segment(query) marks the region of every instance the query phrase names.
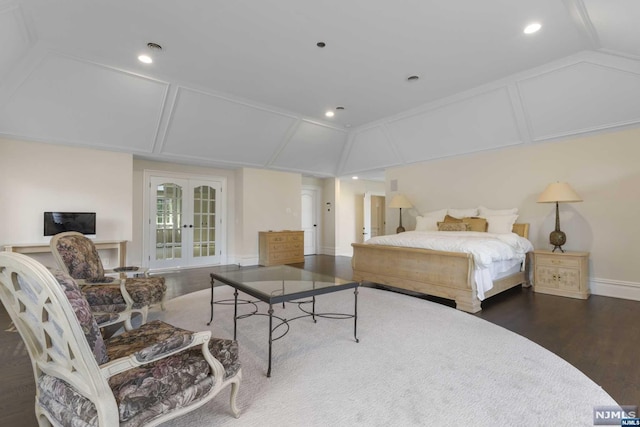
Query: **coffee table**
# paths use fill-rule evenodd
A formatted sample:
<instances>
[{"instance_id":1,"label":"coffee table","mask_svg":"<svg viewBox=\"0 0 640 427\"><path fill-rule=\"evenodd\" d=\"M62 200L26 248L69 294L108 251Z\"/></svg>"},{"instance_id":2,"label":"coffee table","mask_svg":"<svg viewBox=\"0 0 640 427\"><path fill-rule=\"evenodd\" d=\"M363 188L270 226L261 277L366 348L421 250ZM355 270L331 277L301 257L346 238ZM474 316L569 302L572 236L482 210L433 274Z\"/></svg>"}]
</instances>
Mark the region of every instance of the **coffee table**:
<instances>
[{"instance_id":1,"label":"coffee table","mask_svg":"<svg viewBox=\"0 0 640 427\"><path fill-rule=\"evenodd\" d=\"M359 342L357 335L357 299L359 283L284 265L278 266L228 269L211 273L211 317L209 323L213 320L214 292L214 282L218 281L234 288L234 340L236 339L237 325L237 320L254 315L263 315L269 317L269 334L268 341L269 349L267 377L271 377L272 343L286 335L289 329L289 323L295 320L311 317L315 323L317 317L336 319L354 319L354 341ZM339 313L315 313L315 300L317 296L347 289L354 289L354 309L353 314ZM298 305L302 314L296 317L287 319L274 315L273 305L282 303L284 308L285 302L292 302ZM238 290L257 299L257 301L245 300L240 300L240 304L254 304L254 311L247 314L238 315ZM256 302L263 302L269 305L267 313L260 313ZM281 335L274 337L274 332L283 327ZM215 303L232 303L228 300ZM274 317L278 322L274 327ZM310 309L305 308L310 305Z\"/></svg>"}]
</instances>

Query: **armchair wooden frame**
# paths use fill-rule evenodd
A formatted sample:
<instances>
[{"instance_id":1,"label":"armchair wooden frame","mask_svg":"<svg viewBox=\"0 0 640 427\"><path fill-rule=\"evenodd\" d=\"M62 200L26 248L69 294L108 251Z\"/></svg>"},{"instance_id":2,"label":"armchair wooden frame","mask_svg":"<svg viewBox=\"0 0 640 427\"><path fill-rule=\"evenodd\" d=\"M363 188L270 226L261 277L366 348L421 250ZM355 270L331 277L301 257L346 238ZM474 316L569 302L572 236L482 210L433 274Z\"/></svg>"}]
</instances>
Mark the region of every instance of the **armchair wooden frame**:
<instances>
[{"instance_id":1,"label":"armchair wooden frame","mask_svg":"<svg viewBox=\"0 0 640 427\"><path fill-rule=\"evenodd\" d=\"M183 407L179 407L146 420L144 425L154 426L204 405L228 385L232 385L230 402L232 412L236 417L240 414L235 402L241 377L241 370L225 378L225 367L209 351L210 331L197 332L183 331L192 334L190 342L172 351L166 351L141 361L140 351L99 365L72 305L52 272L36 261L22 254L10 253L0 253L0 298L25 344L31 360L36 384L35 412L40 426L60 425L40 402L40 381L45 376L62 380L94 405L97 412L97 426L120 426L119 408L108 380L122 372L157 361L189 348L200 347L203 355L210 368L210 376L214 377L213 387L202 396Z\"/></svg>"}]
</instances>

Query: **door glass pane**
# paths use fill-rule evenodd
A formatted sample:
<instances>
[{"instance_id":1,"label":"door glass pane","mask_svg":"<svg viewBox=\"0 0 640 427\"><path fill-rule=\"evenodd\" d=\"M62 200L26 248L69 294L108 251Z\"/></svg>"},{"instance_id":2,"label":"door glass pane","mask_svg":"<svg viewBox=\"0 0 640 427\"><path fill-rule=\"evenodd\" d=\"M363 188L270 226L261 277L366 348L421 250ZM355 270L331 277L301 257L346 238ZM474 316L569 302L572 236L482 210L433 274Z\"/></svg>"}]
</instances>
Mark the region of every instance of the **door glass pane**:
<instances>
[{"instance_id":1,"label":"door glass pane","mask_svg":"<svg viewBox=\"0 0 640 427\"><path fill-rule=\"evenodd\" d=\"M193 257L202 257L215 255L215 238L216 240L215 226L216 222L215 217L215 205L216 189L208 186L200 186L194 188L194 215L193 222L194 224Z\"/></svg>"},{"instance_id":2,"label":"door glass pane","mask_svg":"<svg viewBox=\"0 0 640 427\"><path fill-rule=\"evenodd\" d=\"M182 190L181 186L171 183L164 183L156 186L156 260L167 260L181 257L182 233L181 235L182 211Z\"/></svg>"}]
</instances>

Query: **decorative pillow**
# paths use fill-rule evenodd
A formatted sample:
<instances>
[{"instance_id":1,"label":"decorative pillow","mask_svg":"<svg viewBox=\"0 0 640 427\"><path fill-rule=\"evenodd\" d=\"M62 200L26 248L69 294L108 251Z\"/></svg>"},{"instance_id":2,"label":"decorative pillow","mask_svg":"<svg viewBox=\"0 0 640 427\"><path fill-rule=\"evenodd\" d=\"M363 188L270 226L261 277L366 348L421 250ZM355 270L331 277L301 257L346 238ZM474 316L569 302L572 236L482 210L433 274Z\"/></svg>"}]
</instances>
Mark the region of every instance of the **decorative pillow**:
<instances>
[{"instance_id":1,"label":"decorative pillow","mask_svg":"<svg viewBox=\"0 0 640 427\"><path fill-rule=\"evenodd\" d=\"M416 216L416 226L415 231L437 231L437 223L443 219L440 217L430 217Z\"/></svg>"},{"instance_id":2,"label":"decorative pillow","mask_svg":"<svg viewBox=\"0 0 640 427\"><path fill-rule=\"evenodd\" d=\"M462 218L459 218L448 215L447 214L444 218L443 222L450 223L459 223L463 222Z\"/></svg>"},{"instance_id":3,"label":"decorative pillow","mask_svg":"<svg viewBox=\"0 0 640 427\"><path fill-rule=\"evenodd\" d=\"M438 231L469 231L469 225L468 223L460 222L455 223L453 222L439 222L438 225Z\"/></svg>"},{"instance_id":4,"label":"decorative pillow","mask_svg":"<svg viewBox=\"0 0 640 427\"><path fill-rule=\"evenodd\" d=\"M455 218L472 217L478 216L478 209L476 208L458 209L453 209L451 208L447 210L448 215L455 217Z\"/></svg>"},{"instance_id":5,"label":"decorative pillow","mask_svg":"<svg viewBox=\"0 0 640 427\"><path fill-rule=\"evenodd\" d=\"M486 232L488 228L488 224L486 218L476 217L466 217L461 219L463 222L469 224L469 231Z\"/></svg>"},{"instance_id":6,"label":"decorative pillow","mask_svg":"<svg viewBox=\"0 0 640 427\"><path fill-rule=\"evenodd\" d=\"M512 233L513 224L514 224L518 217L518 215L498 215L494 216L490 216L486 218L488 223L488 232L490 233L505 234Z\"/></svg>"},{"instance_id":7,"label":"decorative pillow","mask_svg":"<svg viewBox=\"0 0 640 427\"><path fill-rule=\"evenodd\" d=\"M510 215L518 214L518 208L505 209L497 210L487 208L481 205L478 209L479 215L480 217L484 217L485 218L489 216Z\"/></svg>"}]
</instances>

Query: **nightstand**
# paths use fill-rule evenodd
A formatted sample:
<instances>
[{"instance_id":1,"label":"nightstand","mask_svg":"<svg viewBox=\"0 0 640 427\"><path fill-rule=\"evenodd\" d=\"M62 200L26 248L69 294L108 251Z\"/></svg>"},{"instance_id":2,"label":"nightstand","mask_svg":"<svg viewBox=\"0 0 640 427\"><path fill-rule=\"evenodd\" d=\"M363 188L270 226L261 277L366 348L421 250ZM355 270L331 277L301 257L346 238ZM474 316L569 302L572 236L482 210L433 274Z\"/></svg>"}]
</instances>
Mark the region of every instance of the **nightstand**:
<instances>
[{"instance_id":1,"label":"nightstand","mask_svg":"<svg viewBox=\"0 0 640 427\"><path fill-rule=\"evenodd\" d=\"M584 299L589 298L590 294L588 283L588 272L589 252L555 252L540 250L534 250L534 292Z\"/></svg>"}]
</instances>

